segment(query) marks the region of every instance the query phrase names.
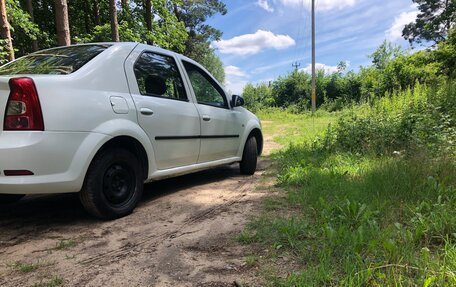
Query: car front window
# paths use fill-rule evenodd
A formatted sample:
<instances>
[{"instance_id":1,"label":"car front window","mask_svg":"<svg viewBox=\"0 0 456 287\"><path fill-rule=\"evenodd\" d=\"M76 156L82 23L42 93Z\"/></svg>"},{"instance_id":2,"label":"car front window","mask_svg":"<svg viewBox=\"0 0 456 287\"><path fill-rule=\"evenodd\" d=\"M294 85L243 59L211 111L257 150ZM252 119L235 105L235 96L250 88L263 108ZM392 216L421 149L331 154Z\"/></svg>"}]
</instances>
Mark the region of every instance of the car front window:
<instances>
[{"instance_id":1,"label":"car front window","mask_svg":"<svg viewBox=\"0 0 456 287\"><path fill-rule=\"evenodd\" d=\"M184 65L193 88L194 93L198 103L217 107L228 108L228 104L223 93L214 81L201 69L194 65L184 61Z\"/></svg>"}]
</instances>

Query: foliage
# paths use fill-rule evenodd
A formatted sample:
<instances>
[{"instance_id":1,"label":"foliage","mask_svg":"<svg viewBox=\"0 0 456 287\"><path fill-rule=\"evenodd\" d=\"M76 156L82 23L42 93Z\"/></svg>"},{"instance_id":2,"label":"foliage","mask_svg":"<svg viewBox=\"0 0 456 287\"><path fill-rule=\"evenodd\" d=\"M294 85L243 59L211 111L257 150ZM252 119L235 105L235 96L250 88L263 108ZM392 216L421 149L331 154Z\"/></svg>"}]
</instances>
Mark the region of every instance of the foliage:
<instances>
[{"instance_id":1,"label":"foliage","mask_svg":"<svg viewBox=\"0 0 456 287\"><path fill-rule=\"evenodd\" d=\"M403 54L403 52L400 47L384 40L384 42L370 55L369 56L372 60L373 66L379 70L384 70L389 62Z\"/></svg>"},{"instance_id":2,"label":"foliage","mask_svg":"<svg viewBox=\"0 0 456 287\"><path fill-rule=\"evenodd\" d=\"M206 24L205 20L217 13L226 14L226 7L222 2L217 0L196 1L168 0L152 0L152 31L148 30L146 22L146 13L143 0L128 0L129 5L124 7L119 2L117 6L118 12L120 41L148 42L160 47L182 53L202 63L220 82L224 82L224 72L222 62L210 47L210 42L215 39L219 39L221 32ZM56 36L54 0L42 0L32 1L33 20L27 9L26 0L7 0L8 19L12 27L13 44L18 58L34 51L33 43L38 43L38 49L44 49L57 45ZM111 41L111 33L108 1L82 0L68 1L68 12L70 20L70 32L73 43L98 42L106 42ZM4 43L0 43L0 63L4 63L6 57Z\"/></svg>"},{"instance_id":3,"label":"foliage","mask_svg":"<svg viewBox=\"0 0 456 287\"><path fill-rule=\"evenodd\" d=\"M223 64L210 46L210 43L215 40L219 40L222 35L221 31L209 25L205 24L206 20L216 14L226 15L227 11L226 6L221 0L185 0L180 3L175 3L174 8L175 14L179 20L183 22L188 31L188 37L185 42L184 55L189 57L200 63L217 78L219 82L224 83L225 77L223 66Z\"/></svg>"},{"instance_id":4,"label":"foliage","mask_svg":"<svg viewBox=\"0 0 456 287\"><path fill-rule=\"evenodd\" d=\"M449 40L439 43L438 48L435 52L435 55L437 62L441 63L441 72L445 75L452 78L456 78L456 68L455 70L456 64L456 28L450 31L448 39Z\"/></svg>"},{"instance_id":5,"label":"foliage","mask_svg":"<svg viewBox=\"0 0 456 287\"><path fill-rule=\"evenodd\" d=\"M11 26L11 30L15 52L19 56L23 55L23 51L31 50L31 40L43 40L48 37L47 33L45 32L42 33L39 28L35 23L31 22L30 15L22 9L21 5L19 0L6 0L7 7L8 19Z\"/></svg>"},{"instance_id":6,"label":"foliage","mask_svg":"<svg viewBox=\"0 0 456 287\"><path fill-rule=\"evenodd\" d=\"M196 55L200 55L196 57L195 58L199 59L195 61L197 61L207 69L221 84L224 84L225 80L225 71L223 65L223 63L220 58L216 55L214 50L207 45L206 44L206 48L201 51Z\"/></svg>"},{"instance_id":7,"label":"foliage","mask_svg":"<svg viewBox=\"0 0 456 287\"><path fill-rule=\"evenodd\" d=\"M431 49L414 52L411 50L405 51L394 45L385 41L370 56L373 62L371 66L361 67L358 73L351 71L344 72L347 67L340 62L338 72L328 74L323 71L318 71L316 80L317 100L317 106L330 111L337 111L356 103L371 102L386 95L390 95L397 91L409 89L413 90L416 84L424 85L430 88L435 88L443 84L447 76L454 77L456 60L456 33L451 31L447 40L439 43L438 49ZM255 110L267 107L291 108L296 112L304 112L310 108L311 82L311 76L301 71L295 71L287 75L282 76L271 82L269 86L260 85L254 86L250 84L245 86L243 94L247 101L247 107Z\"/></svg>"},{"instance_id":8,"label":"foliage","mask_svg":"<svg viewBox=\"0 0 456 287\"><path fill-rule=\"evenodd\" d=\"M264 212L251 222L238 238L244 244L260 244L260 249L266 252L256 265L267 269L267 278L272 286L452 286L456 284L456 277L453 272L456 267L456 195L456 161L445 142L431 155L428 151L428 146L434 146L436 139L445 139L448 132L456 126L447 119L455 117L455 83L449 83L437 92L432 115L416 118L429 103L430 97L435 91L422 85L416 85L414 91L409 90L379 99L375 103L354 106L342 112L342 117L335 126L328 129L319 124L319 132L313 132L314 136L320 134L319 139L305 137L311 127L322 120L321 115L311 116L307 114L295 115L278 110L266 111L260 114L267 124L263 126L266 133L280 133L276 140L284 144L292 143L272 156L278 170L278 184L287 191L285 195L268 198L264 206ZM402 138L418 144L412 153L400 153L380 155L369 151L384 150L393 150L397 126L405 134ZM379 134L367 147L357 134ZM341 122L344 129L348 128L352 133L343 138L334 137L334 131L341 130ZM354 117L371 122L350 121ZM335 121L336 115L328 113L323 117L332 117ZM351 140L355 142L344 148L345 142ZM439 123L446 127L428 128ZM286 277L278 270L288 270ZM339 148L327 148L329 141L332 145ZM371 126L375 126L375 132L370 132ZM357 144L365 148L355 148ZM386 136L386 140L379 139Z\"/></svg>"},{"instance_id":9,"label":"foliage","mask_svg":"<svg viewBox=\"0 0 456 287\"><path fill-rule=\"evenodd\" d=\"M434 153L439 152L456 152L454 148L456 140L456 121L454 106L449 106L454 100L454 91L450 90L454 84L449 83L446 87L437 92L424 86L417 84L414 90L409 90L398 92L382 98L369 105L364 105L364 108L356 113L349 113L340 119L336 125L329 129L322 141L326 149L352 152L357 153L394 154L392 152L413 154L418 150Z\"/></svg>"},{"instance_id":10,"label":"foliage","mask_svg":"<svg viewBox=\"0 0 456 287\"><path fill-rule=\"evenodd\" d=\"M452 0L411 0L418 5L419 13L415 22L406 25L403 31L403 36L411 43L415 42L420 43L424 41L433 41L436 43L440 42L446 39L450 29L453 28L456 22L456 1Z\"/></svg>"},{"instance_id":11,"label":"foliage","mask_svg":"<svg viewBox=\"0 0 456 287\"><path fill-rule=\"evenodd\" d=\"M244 87L243 93L243 97L245 102L246 107L253 112L256 112L268 107L272 106L274 102L274 98L272 96L272 91L266 83L260 83L255 86L249 83Z\"/></svg>"}]
</instances>

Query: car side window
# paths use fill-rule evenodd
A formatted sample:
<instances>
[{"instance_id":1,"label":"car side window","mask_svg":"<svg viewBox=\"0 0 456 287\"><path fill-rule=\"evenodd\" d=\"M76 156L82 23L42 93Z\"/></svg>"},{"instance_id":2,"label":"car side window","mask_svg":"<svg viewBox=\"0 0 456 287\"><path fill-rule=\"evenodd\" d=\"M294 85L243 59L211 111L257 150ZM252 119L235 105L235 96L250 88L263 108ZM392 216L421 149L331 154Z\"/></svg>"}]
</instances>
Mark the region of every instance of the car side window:
<instances>
[{"instance_id":1,"label":"car side window","mask_svg":"<svg viewBox=\"0 0 456 287\"><path fill-rule=\"evenodd\" d=\"M197 102L200 104L208 105L217 107L228 108L228 104L223 92L217 84L212 80L210 76L198 67L190 63L184 61L183 62L189 78L195 94Z\"/></svg>"},{"instance_id":2,"label":"car side window","mask_svg":"<svg viewBox=\"0 0 456 287\"><path fill-rule=\"evenodd\" d=\"M134 70L140 93L146 96L160 97L178 100L188 101L187 95L186 95L182 79L175 61L172 57L150 52L143 52L134 65Z\"/></svg>"}]
</instances>

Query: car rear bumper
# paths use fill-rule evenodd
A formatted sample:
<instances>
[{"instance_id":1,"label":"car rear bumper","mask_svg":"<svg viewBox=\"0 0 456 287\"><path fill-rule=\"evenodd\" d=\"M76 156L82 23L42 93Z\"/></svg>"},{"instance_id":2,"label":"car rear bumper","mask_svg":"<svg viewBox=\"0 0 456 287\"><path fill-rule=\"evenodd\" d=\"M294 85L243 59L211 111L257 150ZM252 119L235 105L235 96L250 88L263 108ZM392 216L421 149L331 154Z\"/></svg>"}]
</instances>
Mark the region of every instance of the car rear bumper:
<instances>
[{"instance_id":1,"label":"car rear bumper","mask_svg":"<svg viewBox=\"0 0 456 287\"><path fill-rule=\"evenodd\" d=\"M82 187L86 171L98 148L110 137L103 134L83 132L29 132L15 131L10 132L0 131L0 193L19 194L34 194L78 192ZM31 171L34 175L16 176L5 176L5 170L24 170Z\"/></svg>"}]
</instances>

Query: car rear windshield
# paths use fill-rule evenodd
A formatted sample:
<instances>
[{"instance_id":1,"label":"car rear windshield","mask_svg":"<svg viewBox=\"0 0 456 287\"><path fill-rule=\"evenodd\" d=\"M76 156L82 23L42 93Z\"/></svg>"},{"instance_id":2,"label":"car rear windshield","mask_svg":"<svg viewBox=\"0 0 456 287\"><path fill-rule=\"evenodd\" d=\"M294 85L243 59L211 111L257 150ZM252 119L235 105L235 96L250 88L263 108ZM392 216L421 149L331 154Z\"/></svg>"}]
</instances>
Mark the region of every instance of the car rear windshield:
<instances>
[{"instance_id":1,"label":"car rear windshield","mask_svg":"<svg viewBox=\"0 0 456 287\"><path fill-rule=\"evenodd\" d=\"M82 45L80 46L74 46L45 50L36 52L23 57L15 61L0 67L0 75L34 74L50 74L63 75L70 74L76 71L86 64L91 60L109 47L111 45Z\"/></svg>"}]
</instances>

